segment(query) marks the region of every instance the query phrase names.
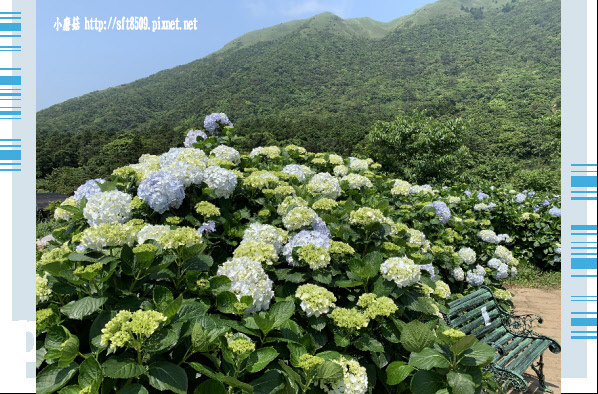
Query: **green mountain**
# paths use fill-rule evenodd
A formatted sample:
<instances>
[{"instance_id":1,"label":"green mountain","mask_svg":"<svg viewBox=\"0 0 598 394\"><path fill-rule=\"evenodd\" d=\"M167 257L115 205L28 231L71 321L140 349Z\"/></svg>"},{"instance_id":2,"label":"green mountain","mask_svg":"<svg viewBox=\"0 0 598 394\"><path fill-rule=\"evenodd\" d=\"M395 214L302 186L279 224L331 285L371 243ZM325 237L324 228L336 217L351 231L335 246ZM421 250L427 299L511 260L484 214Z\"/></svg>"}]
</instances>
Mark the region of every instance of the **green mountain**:
<instances>
[{"instance_id":1,"label":"green mountain","mask_svg":"<svg viewBox=\"0 0 598 394\"><path fill-rule=\"evenodd\" d=\"M249 135L242 148L278 143L297 143L313 151L335 151L341 154L357 154L363 149L363 139L376 120L392 120L397 114L425 108L429 115L441 119L465 118L471 122L466 143L471 152L468 176L538 188L558 189L560 147L560 0L439 0L405 16L384 24L368 18L342 19L330 12L248 33L230 42L217 52L188 64L169 69L131 83L84 95L37 112L38 151L37 166L39 190L68 192L90 177L106 176L116 167L133 162L142 153L160 153L182 143L182 135L191 127L203 127L203 117L212 112L225 112L243 134Z\"/></svg>"}]
</instances>

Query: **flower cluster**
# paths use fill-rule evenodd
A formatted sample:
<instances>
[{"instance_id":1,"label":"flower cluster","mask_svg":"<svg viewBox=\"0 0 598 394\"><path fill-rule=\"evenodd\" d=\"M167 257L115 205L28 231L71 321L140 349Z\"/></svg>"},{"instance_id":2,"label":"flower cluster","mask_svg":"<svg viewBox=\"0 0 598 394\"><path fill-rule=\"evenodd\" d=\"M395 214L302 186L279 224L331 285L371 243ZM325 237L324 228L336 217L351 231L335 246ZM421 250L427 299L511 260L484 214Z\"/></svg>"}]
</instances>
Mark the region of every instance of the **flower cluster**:
<instances>
[{"instance_id":1,"label":"flower cluster","mask_svg":"<svg viewBox=\"0 0 598 394\"><path fill-rule=\"evenodd\" d=\"M189 227L178 227L175 229L163 233L155 240L165 249L176 249L182 247L189 247L201 243L202 239L202 233L197 229Z\"/></svg>"},{"instance_id":2,"label":"flower cluster","mask_svg":"<svg viewBox=\"0 0 598 394\"><path fill-rule=\"evenodd\" d=\"M220 145L215 148L210 152L210 156L214 156L216 158L220 160L227 161L232 163L237 166L240 162L240 153L235 149L231 147L224 145Z\"/></svg>"},{"instance_id":3,"label":"flower cluster","mask_svg":"<svg viewBox=\"0 0 598 394\"><path fill-rule=\"evenodd\" d=\"M350 215L350 220L351 224L358 225L364 227L377 223L381 224L386 222L386 218L380 210L367 207L363 207L351 212Z\"/></svg>"},{"instance_id":4,"label":"flower cluster","mask_svg":"<svg viewBox=\"0 0 598 394\"><path fill-rule=\"evenodd\" d=\"M366 177L362 175L352 173L345 176L340 181L345 181L349 184L349 189L354 189L358 190L365 187L369 188L373 187L372 181Z\"/></svg>"},{"instance_id":5,"label":"flower cluster","mask_svg":"<svg viewBox=\"0 0 598 394\"><path fill-rule=\"evenodd\" d=\"M167 172L183 184L184 187L187 187L193 184L201 184L203 177L203 172L200 168L193 165L187 162L183 161L178 161L173 163L166 167L164 171Z\"/></svg>"},{"instance_id":6,"label":"flower cluster","mask_svg":"<svg viewBox=\"0 0 598 394\"><path fill-rule=\"evenodd\" d=\"M130 219L132 209L131 204L132 198L129 194L114 190L112 191L96 193L90 197L83 211L83 215L88 222L90 226L96 226L100 224L115 223L124 223Z\"/></svg>"},{"instance_id":7,"label":"flower cluster","mask_svg":"<svg viewBox=\"0 0 598 394\"><path fill-rule=\"evenodd\" d=\"M278 255L282 250L284 239L286 236L286 232L273 226L267 224L253 223L245 230L241 244L245 242L249 242L266 243L272 245Z\"/></svg>"},{"instance_id":8,"label":"flower cluster","mask_svg":"<svg viewBox=\"0 0 598 394\"><path fill-rule=\"evenodd\" d=\"M329 394L335 394L339 393L348 394L363 394L367 392L368 386L368 379L366 369L359 364L356 360L348 359L341 355L340 359L333 361L341 366L343 371L343 378L329 383L323 380L321 382L321 388Z\"/></svg>"},{"instance_id":9,"label":"flower cluster","mask_svg":"<svg viewBox=\"0 0 598 394\"><path fill-rule=\"evenodd\" d=\"M283 172L287 174L295 176L299 181L300 182L304 182L306 178L305 172L301 166L296 164L291 164L285 166L282 171Z\"/></svg>"},{"instance_id":10,"label":"flower cluster","mask_svg":"<svg viewBox=\"0 0 598 394\"><path fill-rule=\"evenodd\" d=\"M234 258L224 263L218 267L217 275L226 275L231 281L231 291L236 295L239 300L243 296L251 296L253 299L253 305L245 311L248 313L269 309L271 299L275 295L272 289L273 283L264 270L259 262L250 259L246 257Z\"/></svg>"},{"instance_id":11,"label":"flower cluster","mask_svg":"<svg viewBox=\"0 0 598 394\"><path fill-rule=\"evenodd\" d=\"M294 261L292 256L292 252L295 247L299 247L311 244L317 247L321 247L326 249L330 248L330 240L328 236L324 233L317 231L313 231L303 230L298 233L290 239L288 243L284 246L283 251L283 255L287 261L291 266L297 265Z\"/></svg>"},{"instance_id":12,"label":"flower cluster","mask_svg":"<svg viewBox=\"0 0 598 394\"><path fill-rule=\"evenodd\" d=\"M197 138L200 137L203 139L207 139L207 135L203 131L199 130L189 130L184 141L184 146L187 148L193 148L193 144L197 142Z\"/></svg>"},{"instance_id":13,"label":"flower cluster","mask_svg":"<svg viewBox=\"0 0 598 394\"><path fill-rule=\"evenodd\" d=\"M297 207L290 210L282 219L283 224L286 229L290 231L297 230L304 227L313 225L318 217L315 211L309 208L303 207Z\"/></svg>"},{"instance_id":14,"label":"flower cluster","mask_svg":"<svg viewBox=\"0 0 598 394\"><path fill-rule=\"evenodd\" d=\"M149 310L145 311L139 310L135 312L131 312L127 310L121 310L117 315L108 322L102 330L101 345L106 347L109 343L111 349L115 349L121 347L127 347L135 340L139 341L150 336L154 333L161 323L167 320L166 316L157 311Z\"/></svg>"},{"instance_id":15,"label":"flower cluster","mask_svg":"<svg viewBox=\"0 0 598 394\"><path fill-rule=\"evenodd\" d=\"M95 194L101 192L99 184L102 184L106 182L104 179L99 178L90 180L84 184L80 186L75 192L73 197L76 201L80 201L84 197L88 199Z\"/></svg>"},{"instance_id":16,"label":"flower cluster","mask_svg":"<svg viewBox=\"0 0 598 394\"><path fill-rule=\"evenodd\" d=\"M436 212L436 214L438 218L442 224L447 224L451 217L451 212L447 205L444 202L440 201L434 201L429 205L435 208Z\"/></svg>"},{"instance_id":17,"label":"flower cluster","mask_svg":"<svg viewBox=\"0 0 598 394\"><path fill-rule=\"evenodd\" d=\"M411 185L409 182L402 180L397 179L394 183L393 187L391 190L391 194L394 195L400 195L405 196L409 195L409 190L410 192Z\"/></svg>"},{"instance_id":18,"label":"flower cluster","mask_svg":"<svg viewBox=\"0 0 598 394\"><path fill-rule=\"evenodd\" d=\"M213 113L205 117L204 122L204 126L207 131L212 135L217 135L221 134L223 127L233 127L233 123L229 120L226 114L222 113Z\"/></svg>"},{"instance_id":19,"label":"flower cluster","mask_svg":"<svg viewBox=\"0 0 598 394\"><path fill-rule=\"evenodd\" d=\"M281 149L276 146L269 146L267 147L259 147L255 148L250 152L250 156L251 158L255 158L259 156L264 156L270 159L274 159L280 157L281 153Z\"/></svg>"},{"instance_id":20,"label":"flower cluster","mask_svg":"<svg viewBox=\"0 0 598 394\"><path fill-rule=\"evenodd\" d=\"M233 255L235 257L247 257L258 262L268 264L266 265L271 265L278 260L278 255L273 245L269 243L259 242L249 240L245 240L234 250Z\"/></svg>"},{"instance_id":21,"label":"flower cluster","mask_svg":"<svg viewBox=\"0 0 598 394\"><path fill-rule=\"evenodd\" d=\"M237 176L232 171L216 166L209 166L204 173L204 181L217 197L222 198L230 198L234 191L237 185Z\"/></svg>"},{"instance_id":22,"label":"flower cluster","mask_svg":"<svg viewBox=\"0 0 598 394\"><path fill-rule=\"evenodd\" d=\"M419 281L421 277L420 268L410 259L406 257L394 257L386 260L380 267L380 272L384 278L390 281L394 281L400 288L408 286Z\"/></svg>"},{"instance_id":23,"label":"flower cluster","mask_svg":"<svg viewBox=\"0 0 598 394\"><path fill-rule=\"evenodd\" d=\"M327 314L330 310L330 309L335 307L335 303L337 300L333 293L320 286L309 284L305 284L298 287L294 296L301 300L300 307L305 312L308 317L313 316L317 317L323 314Z\"/></svg>"},{"instance_id":24,"label":"flower cluster","mask_svg":"<svg viewBox=\"0 0 598 394\"><path fill-rule=\"evenodd\" d=\"M36 272L36 304L43 302L48 301L52 292L48 285L48 281L47 277L38 275Z\"/></svg>"},{"instance_id":25,"label":"flower cluster","mask_svg":"<svg viewBox=\"0 0 598 394\"><path fill-rule=\"evenodd\" d=\"M137 232L133 226L127 224L113 223L107 223L87 228L83 232L79 234L79 246L76 251L83 251L88 250L97 251L101 251L106 248L125 245L132 246L136 239Z\"/></svg>"},{"instance_id":26,"label":"flower cluster","mask_svg":"<svg viewBox=\"0 0 598 394\"><path fill-rule=\"evenodd\" d=\"M481 265L477 265L475 269L467 271L466 281L471 285L474 286L481 286L484 282L484 278L486 274L485 270Z\"/></svg>"},{"instance_id":27,"label":"flower cluster","mask_svg":"<svg viewBox=\"0 0 598 394\"><path fill-rule=\"evenodd\" d=\"M169 173L164 171L156 171L151 174L144 180L140 184L137 191L137 195L151 207L155 211L161 214L170 208L179 208L185 197L185 192L183 184L179 180Z\"/></svg>"},{"instance_id":28,"label":"flower cluster","mask_svg":"<svg viewBox=\"0 0 598 394\"><path fill-rule=\"evenodd\" d=\"M331 259L326 247L315 246L314 244L308 244L298 248L297 253L299 261L306 263L313 270L325 267L329 264Z\"/></svg>"},{"instance_id":29,"label":"flower cluster","mask_svg":"<svg viewBox=\"0 0 598 394\"><path fill-rule=\"evenodd\" d=\"M341 190L340 185L338 179L334 177L328 173L319 173L314 175L308 184L307 187L308 192L315 196L318 195L335 200L337 198L341 195Z\"/></svg>"},{"instance_id":30,"label":"flower cluster","mask_svg":"<svg viewBox=\"0 0 598 394\"><path fill-rule=\"evenodd\" d=\"M459 250L458 253L464 263L470 265L475 263L477 256L474 250L468 247L464 247Z\"/></svg>"},{"instance_id":31,"label":"flower cluster","mask_svg":"<svg viewBox=\"0 0 598 394\"><path fill-rule=\"evenodd\" d=\"M349 168L354 171L364 171L368 170L369 163L368 160L364 160L353 157L349 157Z\"/></svg>"}]
</instances>

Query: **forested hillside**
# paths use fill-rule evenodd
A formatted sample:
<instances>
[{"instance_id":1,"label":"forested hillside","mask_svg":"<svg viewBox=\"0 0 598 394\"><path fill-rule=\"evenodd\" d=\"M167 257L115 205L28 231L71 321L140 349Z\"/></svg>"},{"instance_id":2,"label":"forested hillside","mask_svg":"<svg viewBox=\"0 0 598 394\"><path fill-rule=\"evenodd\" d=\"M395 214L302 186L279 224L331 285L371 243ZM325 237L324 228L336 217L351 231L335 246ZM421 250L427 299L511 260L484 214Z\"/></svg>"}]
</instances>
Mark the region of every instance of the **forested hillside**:
<instances>
[{"instance_id":1,"label":"forested hillside","mask_svg":"<svg viewBox=\"0 0 598 394\"><path fill-rule=\"evenodd\" d=\"M410 15L385 24L366 18L344 20L328 12L302 21L294 21L240 37L212 55L131 83L78 97L37 112L37 164L38 190L68 193L87 179L109 175L114 168L132 162L143 153L158 154L180 144L181 137L189 128L202 128L205 113L225 112L242 135L247 135L245 150L261 145L295 143L314 151L334 151L342 155L359 154L364 148L364 138L377 120L389 121L399 114L426 109L428 115L443 121L460 117L469 122L465 142L470 151L464 176L469 180L481 179L512 184L524 188L558 190L560 186L560 0L440 0Z\"/></svg>"}]
</instances>

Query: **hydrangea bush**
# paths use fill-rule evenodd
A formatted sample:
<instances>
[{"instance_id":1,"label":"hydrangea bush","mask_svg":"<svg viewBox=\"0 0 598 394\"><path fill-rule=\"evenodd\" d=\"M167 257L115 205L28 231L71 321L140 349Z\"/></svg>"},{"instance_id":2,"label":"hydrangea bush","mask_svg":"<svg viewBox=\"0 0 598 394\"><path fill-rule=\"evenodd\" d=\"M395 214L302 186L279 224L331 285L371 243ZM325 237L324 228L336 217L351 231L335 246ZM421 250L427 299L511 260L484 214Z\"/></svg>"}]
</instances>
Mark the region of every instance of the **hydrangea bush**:
<instances>
[{"instance_id":1,"label":"hydrangea bush","mask_svg":"<svg viewBox=\"0 0 598 394\"><path fill-rule=\"evenodd\" d=\"M56 210L55 217L65 225L53 232L54 239L37 255L37 393L143 393L165 391L180 393L306 393L427 392L421 383L432 376L448 392L460 392L462 380L443 380L441 373L422 361L435 345L449 347L466 336L443 323L448 303L484 285L490 286L503 307L511 308L510 293L501 287L502 280L514 275L520 260L528 257L528 218L508 223L506 211L540 216L544 225L556 231L558 218L548 212L559 202L540 203L528 193L525 200L501 191L467 192L460 186L438 190L387 177L371 159L345 158L332 154L313 154L298 146L257 148L245 155L231 147L238 138L225 114L210 114L205 121L206 132L190 130L183 145L160 156L143 155L138 163L115 170L111 180L90 180ZM495 350L468 337L463 342L474 348L476 362L463 366L455 358L442 363L445 372L461 375L478 390L493 388L493 377L480 369L492 361ZM474 207L482 201L488 208L481 210ZM557 252L552 250L543 257L550 259Z\"/></svg>"}]
</instances>

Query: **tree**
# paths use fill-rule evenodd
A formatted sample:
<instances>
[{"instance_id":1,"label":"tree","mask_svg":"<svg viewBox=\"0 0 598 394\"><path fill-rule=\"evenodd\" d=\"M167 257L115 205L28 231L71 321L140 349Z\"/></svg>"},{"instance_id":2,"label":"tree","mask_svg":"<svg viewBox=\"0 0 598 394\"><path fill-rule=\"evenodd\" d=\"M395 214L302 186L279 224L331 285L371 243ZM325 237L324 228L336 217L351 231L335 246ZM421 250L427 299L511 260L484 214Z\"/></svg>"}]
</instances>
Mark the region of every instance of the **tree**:
<instances>
[{"instance_id":1,"label":"tree","mask_svg":"<svg viewBox=\"0 0 598 394\"><path fill-rule=\"evenodd\" d=\"M438 183L453 182L459 178L469 152L463 144L463 138L468 128L468 123L464 122L459 118L447 121L440 121L425 116L427 112L415 110L411 115L401 115L389 122L377 121L367 137L367 145L366 150L370 156L384 166L387 171L392 172L403 179L421 184L431 182Z\"/></svg>"}]
</instances>

